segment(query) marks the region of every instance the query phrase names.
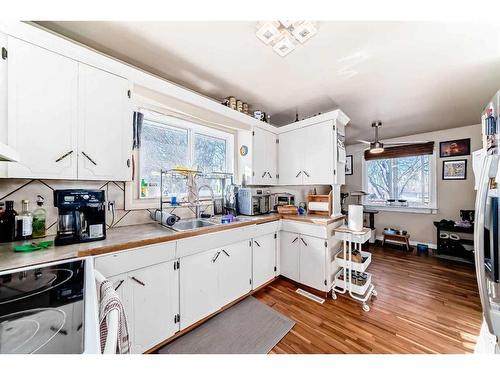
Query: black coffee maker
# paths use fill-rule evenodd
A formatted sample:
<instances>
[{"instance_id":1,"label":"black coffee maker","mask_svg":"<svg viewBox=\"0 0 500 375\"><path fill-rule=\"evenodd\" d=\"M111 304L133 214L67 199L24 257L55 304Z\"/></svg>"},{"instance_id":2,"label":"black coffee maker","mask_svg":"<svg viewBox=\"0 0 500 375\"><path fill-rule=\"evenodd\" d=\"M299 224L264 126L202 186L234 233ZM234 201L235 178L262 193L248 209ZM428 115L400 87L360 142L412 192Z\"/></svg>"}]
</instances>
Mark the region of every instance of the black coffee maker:
<instances>
[{"instance_id":1,"label":"black coffee maker","mask_svg":"<svg viewBox=\"0 0 500 375\"><path fill-rule=\"evenodd\" d=\"M54 206L58 208L58 227L57 234L55 238L55 246L94 241L106 239L105 194L104 190L92 190L68 189L66 190L54 190Z\"/></svg>"}]
</instances>

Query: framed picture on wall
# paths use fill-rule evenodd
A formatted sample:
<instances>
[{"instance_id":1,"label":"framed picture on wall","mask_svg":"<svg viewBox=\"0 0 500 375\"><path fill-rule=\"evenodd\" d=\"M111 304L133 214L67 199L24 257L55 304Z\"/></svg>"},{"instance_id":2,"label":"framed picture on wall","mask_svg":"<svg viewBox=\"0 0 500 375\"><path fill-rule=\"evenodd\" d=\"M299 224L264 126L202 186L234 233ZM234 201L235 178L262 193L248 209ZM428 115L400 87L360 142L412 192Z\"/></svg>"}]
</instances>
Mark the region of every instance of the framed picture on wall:
<instances>
[{"instance_id":1,"label":"framed picture on wall","mask_svg":"<svg viewBox=\"0 0 500 375\"><path fill-rule=\"evenodd\" d=\"M440 158L450 157L463 156L470 155L470 137L465 139L461 139L455 140L450 141L440 142Z\"/></svg>"},{"instance_id":2,"label":"framed picture on wall","mask_svg":"<svg viewBox=\"0 0 500 375\"><path fill-rule=\"evenodd\" d=\"M353 173L353 160L352 155L347 155L346 158L345 171L345 175L352 175Z\"/></svg>"},{"instance_id":3,"label":"framed picture on wall","mask_svg":"<svg viewBox=\"0 0 500 375\"><path fill-rule=\"evenodd\" d=\"M465 180L467 171L467 159L460 159L458 160L453 160L443 161L443 165L442 178L444 180Z\"/></svg>"}]
</instances>

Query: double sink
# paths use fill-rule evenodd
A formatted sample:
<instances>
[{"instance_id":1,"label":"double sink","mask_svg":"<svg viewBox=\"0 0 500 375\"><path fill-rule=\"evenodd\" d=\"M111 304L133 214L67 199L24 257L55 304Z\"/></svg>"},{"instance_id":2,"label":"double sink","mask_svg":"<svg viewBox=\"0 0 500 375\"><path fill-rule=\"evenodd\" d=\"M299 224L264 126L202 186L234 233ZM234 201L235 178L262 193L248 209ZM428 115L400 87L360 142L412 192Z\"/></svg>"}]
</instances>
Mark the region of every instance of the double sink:
<instances>
[{"instance_id":1,"label":"double sink","mask_svg":"<svg viewBox=\"0 0 500 375\"><path fill-rule=\"evenodd\" d=\"M214 226L225 225L219 222L210 221L216 219L214 218L211 219L187 219L179 221L169 228L173 230L178 232L182 232L201 228ZM238 217L234 220L237 222L242 222L254 220L252 218L244 217Z\"/></svg>"}]
</instances>

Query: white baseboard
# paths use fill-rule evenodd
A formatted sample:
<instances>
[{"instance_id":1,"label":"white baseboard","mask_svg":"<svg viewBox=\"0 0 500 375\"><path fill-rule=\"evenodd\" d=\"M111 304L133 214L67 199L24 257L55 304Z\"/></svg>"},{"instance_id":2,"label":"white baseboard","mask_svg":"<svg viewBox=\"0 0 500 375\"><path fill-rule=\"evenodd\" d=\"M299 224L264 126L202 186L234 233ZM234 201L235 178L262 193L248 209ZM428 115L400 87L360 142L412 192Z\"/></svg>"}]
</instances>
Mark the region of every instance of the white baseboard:
<instances>
[{"instance_id":1,"label":"white baseboard","mask_svg":"<svg viewBox=\"0 0 500 375\"><path fill-rule=\"evenodd\" d=\"M437 249L437 244L432 243L428 243L416 241L411 241L410 239L409 243L411 246L415 246L418 244L422 244L426 245L431 249ZM382 241L383 239L383 235L379 235L375 237L377 240ZM387 240L387 242L392 243L397 243L395 242L394 242Z\"/></svg>"}]
</instances>

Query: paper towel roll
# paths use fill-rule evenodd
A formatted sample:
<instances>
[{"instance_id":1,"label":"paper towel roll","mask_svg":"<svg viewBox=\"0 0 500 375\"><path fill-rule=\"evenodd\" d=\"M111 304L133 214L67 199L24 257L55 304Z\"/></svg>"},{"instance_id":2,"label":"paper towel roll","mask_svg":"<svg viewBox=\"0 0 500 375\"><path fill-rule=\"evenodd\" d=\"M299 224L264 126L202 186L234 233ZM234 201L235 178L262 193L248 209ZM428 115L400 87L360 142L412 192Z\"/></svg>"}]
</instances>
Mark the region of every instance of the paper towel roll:
<instances>
[{"instance_id":1,"label":"paper towel roll","mask_svg":"<svg viewBox=\"0 0 500 375\"><path fill-rule=\"evenodd\" d=\"M327 202L309 202L308 205L308 210L317 211L323 211L328 212L329 210L329 203Z\"/></svg>"},{"instance_id":2,"label":"paper towel roll","mask_svg":"<svg viewBox=\"0 0 500 375\"><path fill-rule=\"evenodd\" d=\"M348 208L348 228L353 231L362 231L363 227L363 206L361 205L349 205Z\"/></svg>"}]
</instances>

